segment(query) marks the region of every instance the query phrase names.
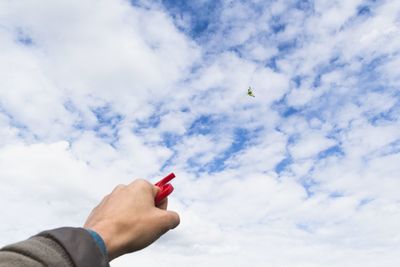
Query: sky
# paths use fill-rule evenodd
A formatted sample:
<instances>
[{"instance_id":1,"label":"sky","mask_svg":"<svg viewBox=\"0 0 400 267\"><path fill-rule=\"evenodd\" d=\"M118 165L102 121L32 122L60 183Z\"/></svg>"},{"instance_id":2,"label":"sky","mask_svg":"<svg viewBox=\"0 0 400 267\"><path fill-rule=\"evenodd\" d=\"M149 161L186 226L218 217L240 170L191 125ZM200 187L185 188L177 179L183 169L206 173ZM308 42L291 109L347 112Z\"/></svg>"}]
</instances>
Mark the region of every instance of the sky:
<instances>
[{"instance_id":1,"label":"sky","mask_svg":"<svg viewBox=\"0 0 400 267\"><path fill-rule=\"evenodd\" d=\"M338 266L389 267L400 266L400 122L400 1L368 0L292 0L288 1L184 0L121 0L43 1L22 0L18 1L0 1L0 182L0 245L22 240L43 230L64 226L82 226L91 209L118 184L126 184L139 177L155 182L172 171L178 176L174 181L175 191L169 199L170 207L181 215L181 225L144 250L119 258L111 263L111 267L140 266L212 266L329 267ZM249 85L253 88L254 98L246 96Z\"/></svg>"}]
</instances>

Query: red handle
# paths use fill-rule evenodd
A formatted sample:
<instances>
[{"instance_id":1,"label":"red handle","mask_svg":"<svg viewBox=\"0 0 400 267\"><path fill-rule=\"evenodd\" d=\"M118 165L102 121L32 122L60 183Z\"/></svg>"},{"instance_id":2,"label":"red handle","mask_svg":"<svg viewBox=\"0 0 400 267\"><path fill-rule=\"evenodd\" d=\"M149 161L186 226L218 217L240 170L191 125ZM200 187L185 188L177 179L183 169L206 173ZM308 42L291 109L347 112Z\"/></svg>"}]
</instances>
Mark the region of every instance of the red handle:
<instances>
[{"instance_id":1,"label":"red handle","mask_svg":"<svg viewBox=\"0 0 400 267\"><path fill-rule=\"evenodd\" d=\"M155 199L155 204L157 205L162 202L165 198L173 192L174 188L171 184L169 184L170 181L175 178L175 174L174 173L170 173L169 175L165 177L154 185L157 186L161 189L160 190L156 196Z\"/></svg>"}]
</instances>

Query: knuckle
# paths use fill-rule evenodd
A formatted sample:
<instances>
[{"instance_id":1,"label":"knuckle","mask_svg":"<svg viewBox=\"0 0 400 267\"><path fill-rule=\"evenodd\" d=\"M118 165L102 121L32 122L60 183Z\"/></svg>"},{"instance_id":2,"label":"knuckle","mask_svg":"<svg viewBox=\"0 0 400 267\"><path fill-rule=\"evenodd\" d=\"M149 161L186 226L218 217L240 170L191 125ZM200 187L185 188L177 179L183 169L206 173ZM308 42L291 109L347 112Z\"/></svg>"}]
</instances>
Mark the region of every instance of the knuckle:
<instances>
[{"instance_id":1,"label":"knuckle","mask_svg":"<svg viewBox=\"0 0 400 267\"><path fill-rule=\"evenodd\" d=\"M147 184L148 182L144 179L140 179L142 178L138 179L135 181L139 184Z\"/></svg>"},{"instance_id":2,"label":"knuckle","mask_svg":"<svg viewBox=\"0 0 400 267\"><path fill-rule=\"evenodd\" d=\"M142 179L138 179L137 180L136 179L134 183L137 187L144 188L149 188L151 184L146 180Z\"/></svg>"},{"instance_id":3,"label":"knuckle","mask_svg":"<svg viewBox=\"0 0 400 267\"><path fill-rule=\"evenodd\" d=\"M119 191L120 190L126 187L127 186L123 184L119 184L114 188L113 192Z\"/></svg>"},{"instance_id":4,"label":"knuckle","mask_svg":"<svg viewBox=\"0 0 400 267\"><path fill-rule=\"evenodd\" d=\"M109 194L108 194L105 196L103 198L99 204L99 206L103 204L108 201L111 197L111 193Z\"/></svg>"},{"instance_id":5,"label":"knuckle","mask_svg":"<svg viewBox=\"0 0 400 267\"><path fill-rule=\"evenodd\" d=\"M147 192L151 190L152 190L152 186L147 180L141 179L136 179L130 184L129 185L128 190L132 191L133 192L139 192L137 191Z\"/></svg>"}]
</instances>

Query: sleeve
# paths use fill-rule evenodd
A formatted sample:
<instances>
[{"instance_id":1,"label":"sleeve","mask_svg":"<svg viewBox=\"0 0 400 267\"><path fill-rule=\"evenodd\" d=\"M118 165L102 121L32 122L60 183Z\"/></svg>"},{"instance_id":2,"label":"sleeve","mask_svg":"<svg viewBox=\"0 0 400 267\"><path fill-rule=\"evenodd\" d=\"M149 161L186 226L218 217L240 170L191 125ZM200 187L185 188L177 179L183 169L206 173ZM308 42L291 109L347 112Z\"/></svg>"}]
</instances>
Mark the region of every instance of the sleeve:
<instances>
[{"instance_id":1,"label":"sleeve","mask_svg":"<svg viewBox=\"0 0 400 267\"><path fill-rule=\"evenodd\" d=\"M54 266L61 267L109 267L108 260L94 240L89 232L83 228L64 227L42 232L24 241L9 245L0 250L0 267L10 266L17 267L50 267Z\"/></svg>"}]
</instances>

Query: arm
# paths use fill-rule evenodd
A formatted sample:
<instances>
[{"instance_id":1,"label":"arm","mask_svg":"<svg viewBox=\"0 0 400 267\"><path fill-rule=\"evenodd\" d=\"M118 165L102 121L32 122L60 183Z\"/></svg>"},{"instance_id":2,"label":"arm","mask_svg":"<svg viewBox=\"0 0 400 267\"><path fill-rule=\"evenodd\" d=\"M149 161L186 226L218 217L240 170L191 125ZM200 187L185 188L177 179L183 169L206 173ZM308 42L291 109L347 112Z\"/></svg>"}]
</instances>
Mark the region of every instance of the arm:
<instances>
[{"instance_id":1,"label":"arm","mask_svg":"<svg viewBox=\"0 0 400 267\"><path fill-rule=\"evenodd\" d=\"M77 266L82 267L97 266L101 267L109 266L105 256L95 242L90 234L85 229L81 228L66 227L43 232L24 241L9 245L0 250L0 267L11 266L43 267L48 266L70 267Z\"/></svg>"},{"instance_id":2,"label":"arm","mask_svg":"<svg viewBox=\"0 0 400 267\"><path fill-rule=\"evenodd\" d=\"M87 229L79 228L61 228L43 232L25 241L7 246L0 250L0 267L9 266L43 267L47 266L74 267L97 267L109 266L108 262L124 254L139 250L151 244L162 235L179 224L179 217L177 213L167 210L167 198L157 206L155 206L154 199L160 189L144 180L137 180L128 185L119 185L112 192L104 198L98 206L93 209L84 226ZM106 245L104 253L99 244L87 230L95 231Z\"/></svg>"}]
</instances>

